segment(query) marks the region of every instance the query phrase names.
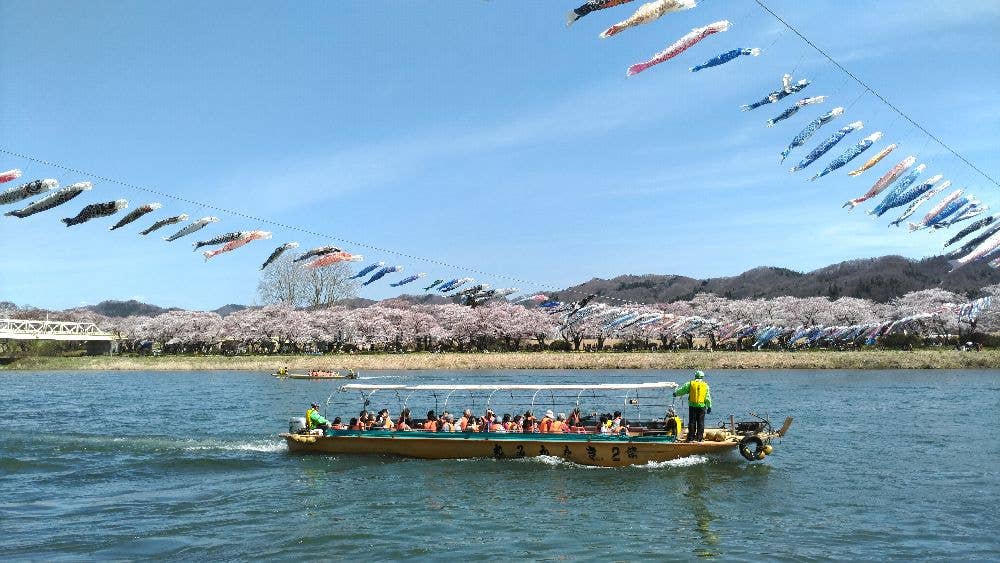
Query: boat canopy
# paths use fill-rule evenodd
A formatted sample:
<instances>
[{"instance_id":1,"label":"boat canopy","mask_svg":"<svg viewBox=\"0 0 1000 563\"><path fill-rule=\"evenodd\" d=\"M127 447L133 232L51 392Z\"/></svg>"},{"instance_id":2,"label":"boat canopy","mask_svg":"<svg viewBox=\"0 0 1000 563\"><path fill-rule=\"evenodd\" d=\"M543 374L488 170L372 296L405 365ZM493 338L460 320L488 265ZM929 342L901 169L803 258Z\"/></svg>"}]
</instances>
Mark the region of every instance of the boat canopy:
<instances>
[{"instance_id":1,"label":"boat canopy","mask_svg":"<svg viewBox=\"0 0 1000 563\"><path fill-rule=\"evenodd\" d=\"M662 389L672 389L679 386L674 382L648 382L646 383L607 383L583 385L577 384L564 384L538 385L524 384L502 385L449 385L441 384L419 385L404 385L400 384L388 385L356 384L346 384L341 387L340 391L379 391L383 390L398 391L530 391L562 390L569 391L604 390Z\"/></svg>"}]
</instances>

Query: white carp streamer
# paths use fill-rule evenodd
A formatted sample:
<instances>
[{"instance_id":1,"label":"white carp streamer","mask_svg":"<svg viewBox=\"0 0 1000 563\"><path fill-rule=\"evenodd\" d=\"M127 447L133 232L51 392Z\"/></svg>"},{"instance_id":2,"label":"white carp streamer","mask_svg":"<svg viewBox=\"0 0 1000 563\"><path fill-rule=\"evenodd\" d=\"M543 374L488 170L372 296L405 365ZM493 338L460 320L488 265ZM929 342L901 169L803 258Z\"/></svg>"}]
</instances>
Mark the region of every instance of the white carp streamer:
<instances>
[{"instance_id":1,"label":"white carp streamer","mask_svg":"<svg viewBox=\"0 0 1000 563\"><path fill-rule=\"evenodd\" d=\"M700 28L696 28L648 60L633 65L628 68L626 75L632 76L649 68L677 56L710 35L728 30L730 25L729 21L723 20Z\"/></svg>"},{"instance_id":2,"label":"white carp streamer","mask_svg":"<svg viewBox=\"0 0 1000 563\"><path fill-rule=\"evenodd\" d=\"M607 38L617 34L626 29L651 22L669 13L695 8L696 6L695 0L655 0L655 1L644 4L637 9L629 18L613 25L600 34L600 38Z\"/></svg>"}]
</instances>

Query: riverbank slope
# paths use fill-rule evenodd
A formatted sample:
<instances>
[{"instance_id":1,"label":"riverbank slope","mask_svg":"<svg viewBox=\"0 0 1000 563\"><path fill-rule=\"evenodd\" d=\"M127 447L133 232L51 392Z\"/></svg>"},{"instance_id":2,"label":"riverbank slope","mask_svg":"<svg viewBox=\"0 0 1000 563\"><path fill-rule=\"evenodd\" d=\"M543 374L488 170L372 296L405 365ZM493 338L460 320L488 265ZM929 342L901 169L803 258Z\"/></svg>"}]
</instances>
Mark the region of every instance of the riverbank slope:
<instances>
[{"instance_id":1,"label":"riverbank slope","mask_svg":"<svg viewBox=\"0 0 1000 563\"><path fill-rule=\"evenodd\" d=\"M271 372L284 365L294 372L320 368L368 370L451 369L817 369L955 369L1000 368L1000 350L965 352L950 350L872 351L730 352L685 351L660 353L566 352L352 354L318 356L128 356L42 357L20 358L4 366L0 370L152 370L173 371L196 370L241 370Z\"/></svg>"}]
</instances>

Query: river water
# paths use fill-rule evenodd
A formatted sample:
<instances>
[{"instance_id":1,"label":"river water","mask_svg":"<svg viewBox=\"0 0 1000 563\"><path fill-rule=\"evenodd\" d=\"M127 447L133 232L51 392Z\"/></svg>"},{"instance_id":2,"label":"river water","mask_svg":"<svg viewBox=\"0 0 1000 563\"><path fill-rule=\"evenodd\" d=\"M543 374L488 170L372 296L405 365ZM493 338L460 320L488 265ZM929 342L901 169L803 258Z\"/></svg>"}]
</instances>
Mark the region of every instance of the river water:
<instances>
[{"instance_id":1,"label":"river water","mask_svg":"<svg viewBox=\"0 0 1000 563\"><path fill-rule=\"evenodd\" d=\"M450 559L527 557L534 559L835 559L1000 558L998 499L1000 495L1000 371L721 371L708 373L715 404L712 416L767 411L778 423L786 416L796 417L790 432L763 463L693 457L657 465L624 469L585 468L554 459L427 461L372 457L290 456L276 436L313 401L325 403L339 382L281 381L263 374L239 372L0 373L0 559L160 558L173 559ZM557 371L373 372L371 383L616 382L686 380L687 372L617 371ZM327 415L348 415L361 409L358 395L334 393Z\"/></svg>"}]
</instances>

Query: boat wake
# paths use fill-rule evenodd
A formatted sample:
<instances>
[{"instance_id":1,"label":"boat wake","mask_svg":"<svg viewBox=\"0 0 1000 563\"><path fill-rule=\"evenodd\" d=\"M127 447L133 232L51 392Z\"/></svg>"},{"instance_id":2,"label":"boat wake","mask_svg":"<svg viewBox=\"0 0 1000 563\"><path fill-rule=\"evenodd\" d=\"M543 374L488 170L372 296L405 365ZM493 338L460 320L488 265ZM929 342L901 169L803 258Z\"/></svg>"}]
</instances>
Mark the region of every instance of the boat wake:
<instances>
[{"instance_id":1,"label":"boat wake","mask_svg":"<svg viewBox=\"0 0 1000 563\"><path fill-rule=\"evenodd\" d=\"M284 441L264 440L258 440L249 442L238 442L212 441L209 443L203 443L182 448L185 451L235 451L269 453L287 451L287 446Z\"/></svg>"},{"instance_id":2,"label":"boat wake","mask_svg":"<svg viewBox=\"0 0 1000 563\"><path fill-rule=\"evenodd\" d=\"M647 469L678 468L681 467L687 467L704 464L709 461L708 457L699 455L695 455L661 462L657 462L651 461L645 464L636 466L636 468Z\"/></svg>"},{"instance_id":3,"label":"boat wake","mask_svg":"<svg viewBox=\"0 0 1000 563\"><path fill-rule=\"evenodd\" d=\"M284 441L273 439L239 440L229 440L213 438L203 439L182 439L160 436L116 436L53 434L49 435L33 435L30 441L26 440L24 445L36 449L39 445L63 452L77 451L82 453L103 452L157 453L176 452L236 452L269 453L287 451L287 446ZM17 448L14 442L8 445Z\"/></svg>"},{"instance_id":4,"label":"boat wake","mask_svg":"<svg viewBox=\"0 0 1000 563\"><path fill-rule=\"evenodd\" d=\"M580 464L555 456L542 455L502 461L513 461L523 463L533 463L551 466L571 467L575 469L618 470L622 468L587 465ZM641 465L629 466L633 469L659 469L680 468L694 466L704 464L709 462L709 457L699 455L695 455L661 462L651 462Z\"/></svg>"}]
</instances>

